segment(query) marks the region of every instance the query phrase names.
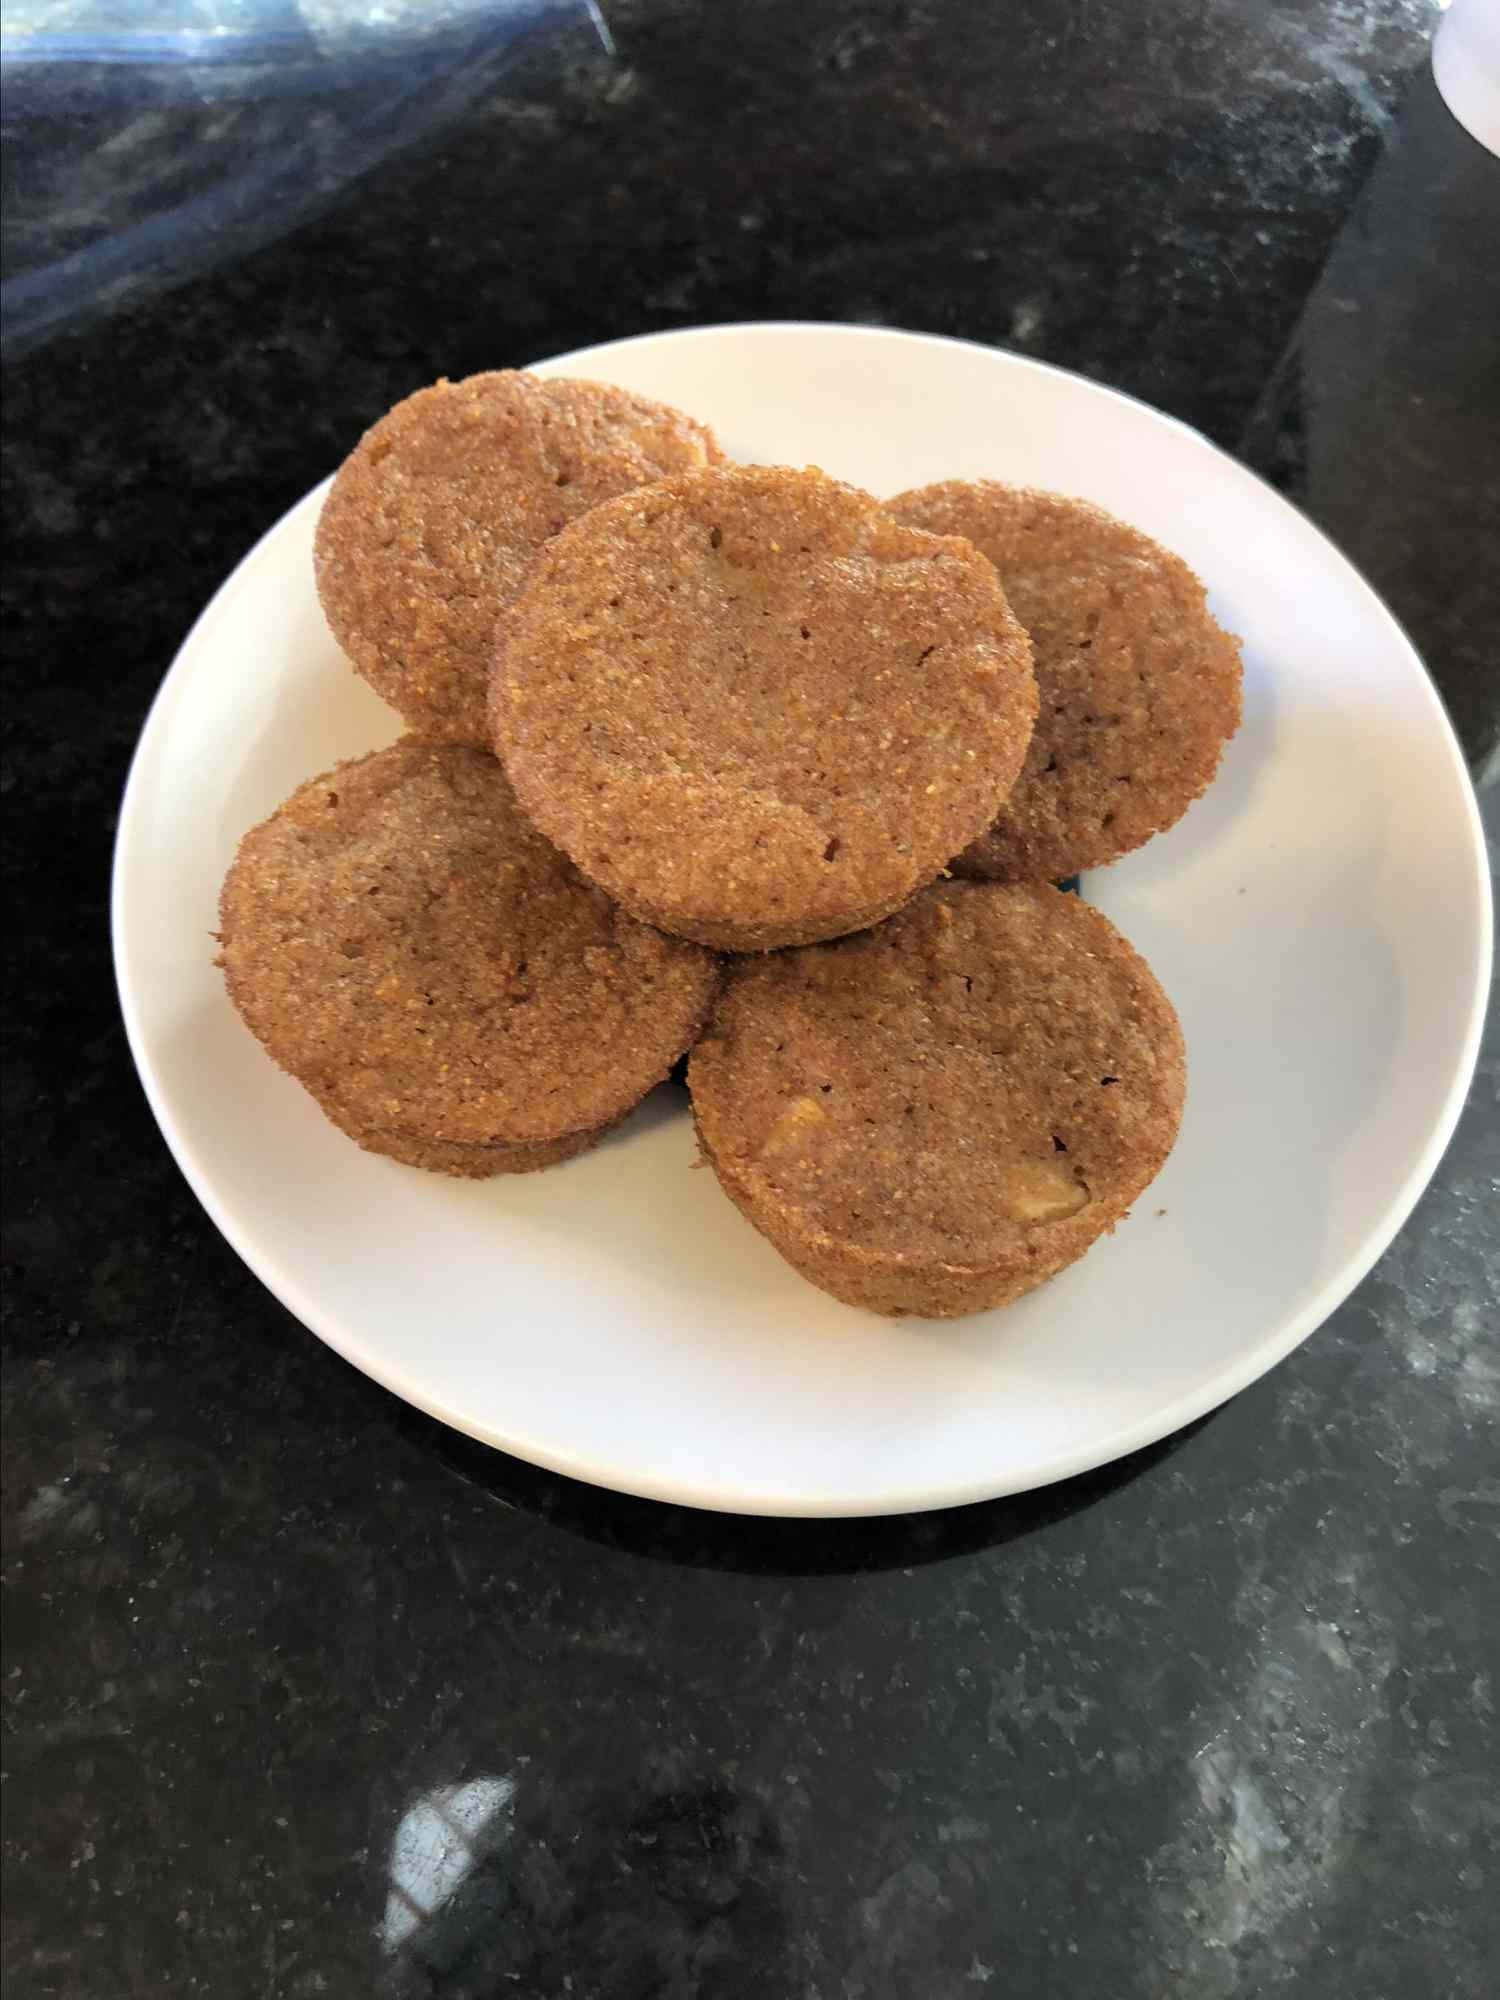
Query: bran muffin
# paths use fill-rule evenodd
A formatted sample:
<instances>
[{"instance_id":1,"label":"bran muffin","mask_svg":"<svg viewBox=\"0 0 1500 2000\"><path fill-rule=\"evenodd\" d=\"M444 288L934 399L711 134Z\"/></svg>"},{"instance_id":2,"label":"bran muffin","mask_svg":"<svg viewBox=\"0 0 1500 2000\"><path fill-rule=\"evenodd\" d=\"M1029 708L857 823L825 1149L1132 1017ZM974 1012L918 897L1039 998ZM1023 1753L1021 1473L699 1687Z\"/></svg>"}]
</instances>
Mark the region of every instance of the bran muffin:
<instances>
[{"instance_id":1,"label":"bran muffin","mask_svg":"<svg viewBox=\"0 0 1500 2000\"><path fill-rule=\"evenodd\" d=\"M336 476L318 522L314 572L328 623L356 669L425 738L487 745L486 690L497 618L541 543L598 502L685 468L718 462L723 458L709 430L669 407L603 384L501 370L427 388L402 401L369 430Z\"/></svg>"},{"instance_id":2,"label":"bran muffin","mask_svg":"<svg viewBox=\"0 0 1500 2000\"><path fill-rule=\"evenodd\" d=\"M591 1149L620 1121L614 1120L551 1142L528 1145L477 1145L424 1141L398 1131L350 1123L333 1114L324 1103L331 1122L363 1149L427 1171L483 1180L499 1174L535 1171L564 1162Z\"/></svg>"},{"instance_id":3,"label":"bran muffin","mask_svg":"<svg viewBox=\"0 0 1500 2000\"><path fill-rule=\"evenodd\" d=\"M699 1030L717 990L718 965L702 948L662 936L628 917L533 831L516 809L502 770L485 751L405 741L312 779L242 841L221 893L221 960L232 1001L274 1060L306 1087L332 1121L364 1147L436 1171L478 1176L543 1167L585 1149L665 1075Z\"/></svg>"},{"instance_id":4,"label":"bran muffin","mask_svg":"<svg viewBox=\"0 0 1500 2000\"><path fill-rule=\"evenodd\" d=\"M1031 636L1041 709L1022 772L994 827L959 855L954 872L984 878L1057 880L1115 860L1176 822L1211 781L1240 716L1239 644L1219 627L1206 607L1204 589L1187 565L1157 543L1088 502L986 481L951 481L904 493L886 504L895 518L935 533L964 535L995 564L1013 608Z\"/></svg>"},{"instance_id":5,"label":"bran muffin","mask_svg":"<svg viewBox=\"0 0 1500 2000\"><path fill-rule=\"evenodd\" d=\"M1163 1163L1175 1139L1184 1095L1184 1049L1175 1012L1145 963L1098 911L1046 884L936 883L885 924L857 936L732 966L713 1020L689 1058L689 1084L701 1148L732 1201L801 1274L840 1300L887 1314L958 1315L1008 1303L1075 1260L1120 1220Z\"/></svg>"},{"instance_id":6,"label":"bran muffin","mask_svg":"<svg viewBox=\"0 0 1500 2000\"><path fill-rule=\"evenodd\" d=\"M508 618L492 684L493 736L524 811L587 874L646 922L724 950L757 951L839 935L871 924L900 906L992 821L1021 766L1037 705L1027 642L989 563L967 544L892 523L870 496L811 469L744 467L689 473L605 503L546 544Z\"/></svg>"}]
</instances>

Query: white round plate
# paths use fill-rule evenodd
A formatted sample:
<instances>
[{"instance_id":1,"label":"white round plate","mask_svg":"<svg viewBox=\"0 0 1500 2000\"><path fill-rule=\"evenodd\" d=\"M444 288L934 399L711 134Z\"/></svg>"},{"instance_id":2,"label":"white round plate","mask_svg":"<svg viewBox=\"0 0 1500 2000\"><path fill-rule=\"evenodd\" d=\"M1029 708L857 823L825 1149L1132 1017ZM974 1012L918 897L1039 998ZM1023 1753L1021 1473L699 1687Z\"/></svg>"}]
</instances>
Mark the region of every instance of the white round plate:
<instances>
[{"instance_id":1,"label":"white round plate","mask_svg":"<svg viewBox=\"0 0 1500 2000\"><path fill-rule=\"evenodd\" d=\"M306 777L397 736L396 719L344 664L314 597L310 547L323 488L307 496L252 551L200 616L144 727L121 814L114 887L114 948L129 1040L156 1118L190 1184L233 1247L304 1324L374 1379L449 1424L531 1461L616 1489L718 1509L805 1516L875 1514L973 1501L1072 1476L1158 1439L1228 1398L1288 1353L1349 1293L1406 1218L1452 1131L1475 1060L1490 954L1488 887L1475 801L1450 727L1413 648L1366 584L1320 533L1274 492L1189 429L1128 398L1034 361L936 337L824 325L749 325L642 337L559 358L538 372L595 377L672 402L710 423L737 457L821 467L880 494L947 476L992 476L1089 497L1180 551L1206 581L1217 617L1245 641L1245 719L1215 786L1174 831L1086 883L1087 893L1145 954L1180 1011L1189 1055L1189 1095L1177 1149L1130 1219L1078 1265L1010 1309L954 1322L886 1320L839 1305L796 1277L699 1170L683 1094L663 1088L602 1148L557 1170L472 1184L426 1174L357 1151L269 1061L233 1013L212 960L217 890L240 836Z\"/></svg>"}]
</instances>

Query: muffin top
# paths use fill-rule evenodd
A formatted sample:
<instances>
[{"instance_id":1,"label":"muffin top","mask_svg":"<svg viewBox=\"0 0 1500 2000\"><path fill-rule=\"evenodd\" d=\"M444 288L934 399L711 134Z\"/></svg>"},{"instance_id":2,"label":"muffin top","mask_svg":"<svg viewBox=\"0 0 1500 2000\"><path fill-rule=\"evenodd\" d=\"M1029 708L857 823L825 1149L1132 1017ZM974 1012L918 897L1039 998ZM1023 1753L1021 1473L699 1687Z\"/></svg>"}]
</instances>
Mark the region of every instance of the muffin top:
<instances>
[{"instance_id":1,"label":"muffin top","mask_svg":"<svg viewBox=\"0 0 1500 2000\"><path fill-rule=\"evenodd\" d=\"M995 878L1058 880L1117 859L1175 822L1208 785L1240 717L1239 645L1212 619L1202 586L1184 562L1148 537L1087 502L991 482L952 481L904 493L886 504L896 518L934 533L964 535L995 564L1013 608L1030 635L1039 697L1038 719L1020 776L993 826L957 859L955 872Z\"/></svg>"},{"instance_id":2,"label":"muffin top","mask_svg":"<svg viewBox=\"0 0 1500 2000\"><path fill-rule=\"evenodd\" d=\"M689 1059L689 1082L701 1138L720 1175L778 1224L772 1235L893 1269L1006 1272L1044 1276L1083 1252L1155 1175L1173 1144L1184 1095L1184 1049L1175 1013L1148 966L1099 912L1048 884L936 883L890 920L860 935L733 966L709 1028Z\"/></svg>"},{"instance_id":3,"label":"muffin top","mask_svg":"<svg viewBox=\"0 0 1500 2000\"><path fill-rule=\"evenodd\" d=\"M727 948L758 949L846 932L895 909L989 824L1020 768L1036 708L1027 641L988 562L966 543L893 523L870 496L812 470L748 467L688 473L604 504L545 545L508 619L491 690L495 740L522 805L541 830L631 910L665 927Z\"/></svg>"},{"instance_id":4,"label":"muffin top","mask_svg":"<svg viewBox=\"0 0 1500 2000\"><path fill-rule=\"evenodd\" d=\"M407 742L340 765L308 783L243 840L221 894L221 956L231 997L264 1046L345 1126L461 1145L540 1144L618 1117L657 1081L691 1040L713 1001L719 969L709 953L638 924L578 874L517 812L503 773L487 752Z\"/></svg>"},{"instance_id":5,"label":"muffin top","mask_svg":"<svg viewBox=\"0 0 1500 2000\"><path fill-rule=\"evenodd\" d=\"M487 745L486 690L497 618L540 545L592 505L672 472L721 460L709 430L665 405L598 383L500 370L430 387L406 398L369 430L336 476L320 516L315 545L316 584L332 631L359 672L423 737Z\"/></svg>"}]
</instances>

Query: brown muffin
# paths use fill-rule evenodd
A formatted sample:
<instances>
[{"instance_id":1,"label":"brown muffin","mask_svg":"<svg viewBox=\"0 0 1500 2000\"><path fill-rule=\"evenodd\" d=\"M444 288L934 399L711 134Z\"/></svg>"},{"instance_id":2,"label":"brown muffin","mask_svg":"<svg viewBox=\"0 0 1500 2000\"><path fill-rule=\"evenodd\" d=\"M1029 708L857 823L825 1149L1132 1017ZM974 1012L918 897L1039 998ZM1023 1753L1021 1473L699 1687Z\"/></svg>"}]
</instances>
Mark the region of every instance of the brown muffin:
<instances>
[{"instance_id":1,"label":"brown muffin","mask_svg":"<svg viewBox=\"0 0 1500 2000\"><path fill-rule=\"evenodd\" d=\"M525 372L503 371L437 384L402 401L372 428L340 469L322 510L315 543L316 584L331 628L357 670L423 737L487 745L486 690L497 617L542 542L598 502L688 467L721 461L710 431L675 410L613 387L583 380L544 380Z\"/></svg>"},{"instance_id":2,"label":"brown muffin","mask_svg":"<svg viewBox=\"0 0 1500 2000\"><path fill-rule=\"evenodd\" d=\"M859 936L733 966L711 1025L689 1058L689 1083L701 1148L739 1209L807 1279L840 1299L884 1313L950 1317L1009 1302L1072 1262L1116 1224L1163 1164L1176 1136L1184 1093L1184 1049L1175 1013L1147 966L1099 912L1048 885L936 883L886 923Z\"/></svg>"},{"instance_id":3,"label":"brown muffin","mask_svg":"<svg viewBox=\"0 0 1500 2000\"><path fill-rule=\"evenodd\" d=\"M367 1149L439 1171L481 1176L545 1166L586 1148L661 1079L698 1031L712 1003L719 973L710 953L637 924L571 868L519 815L499 765L484 751L407 742L340 765L306 784L242 841L221 893L221 961L232 1001L274 1059L309 1090L332 1121Z\"/></svg>"},{"instance_id":4,"label":"brown muffin","mask_svg":"<svg viewBox=\"0 0 1500 2000\"><path fill-rule=\"evenodd\" d=\"M385 1128L369 1128L349 1123L329 1112L330 1120L364 1150L390 1157L401 1163L458 1177L482 1179L505 1173L535 1171L573 1158L595 1146L618 1121L612 1121L554 1141L532 1145L474 1145L424 1141Z\"/></svg>"},{"instance_id":5,"label":"brown muffin","mask_svg":"<svg viewBox=\"0 0 1500 2000\"><path fill-rule=\"evenodd\" d=\"M901 494L886 505L903 522L937 533L966 535L996 566L1013 609L1031 636L1041 709L1023 769L993 828L959 855L954 872L986 878L1059 880L1115 860L1176 822L1210 782L1241 715L1239 645L1208 612L1202 586L1185 563L1149 538L1087 502L991 482L951 481Z\"/></svg>"},{"instance_id":6,"label":"brown muffin","mask_svg":"<svg viewBox=\"0 0 1500 2000\"><path fill-rule=\"evenodd\" d=\"M1036 709L1027 642L988 563L968 545L893 524L869 496L812 470L747 467L690 473L606 503L547 543L510 615L491 690L495 740L525 812L591 877L647 922L720 948L751 951L837 935L868 925L901 905L992 819L1020 767Z\"/></svg>"}]
</instances>

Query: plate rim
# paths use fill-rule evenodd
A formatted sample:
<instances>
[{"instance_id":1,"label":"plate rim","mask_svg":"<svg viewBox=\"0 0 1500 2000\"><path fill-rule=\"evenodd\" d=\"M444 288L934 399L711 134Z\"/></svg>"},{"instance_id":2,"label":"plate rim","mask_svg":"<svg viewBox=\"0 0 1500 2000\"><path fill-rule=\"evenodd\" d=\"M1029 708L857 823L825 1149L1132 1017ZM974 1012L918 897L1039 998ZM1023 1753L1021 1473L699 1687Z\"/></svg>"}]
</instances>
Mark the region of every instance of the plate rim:
<instances>
[{"instance_id":1,"label":"plate rim","mask_svg":"<svg viewBox=\"0 0 1500 2000\"><path fill-rule=\"evenodd\" d=\"M1182 434L1299 518L1378 613L1424 686L1460 791L1474 874L1475 979L1457 1062L1429 1135L1365 1241L1289 1320L1198 1387L1085 1446L1059 1452L1017 1476L972 1477L845 1500L821 1493L770 1493L704 1479L658 1478L477 1424L423 1391L421 1383L363 1350L357 1332L345 1329L303 1295L302 1283L245 1239L179 1127L152 1062L140 998L127 979L126 855L146 806L144 768L152 741L193 651L269 548L323 499L332 473L295 501L246 549L189 625L147 709L129 763L118 813L111 868L110 931L116 989L130 1053L150 1110L172 1158L214 1226L261 1284L315 1336L384 1389L458 1432L529 1463L605 1490L695 1509L767 1518L854 1519L939 1511L1034 1491L1116 1462L1161 1441L1231 1400L1297 1349L1361 1283L1404 1226L1441 1162L1466 1103L1478 1061L1493 964L1493 921L1486 843L1474 784L1450 716L1421 655L1400 621L1354 563L1302 508L1192 425L1124 391L1055 364L976 341L923 331L816 320L746 320L636 333L523 364L531 368L578 369L625 349L742 335L774 339L820 334L969 351L1024 374L1040 371L1136 409Z\"/></svg>"}]
</instances>

